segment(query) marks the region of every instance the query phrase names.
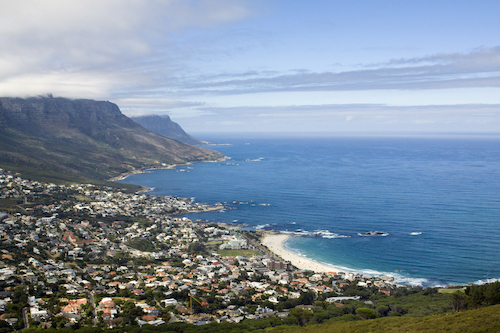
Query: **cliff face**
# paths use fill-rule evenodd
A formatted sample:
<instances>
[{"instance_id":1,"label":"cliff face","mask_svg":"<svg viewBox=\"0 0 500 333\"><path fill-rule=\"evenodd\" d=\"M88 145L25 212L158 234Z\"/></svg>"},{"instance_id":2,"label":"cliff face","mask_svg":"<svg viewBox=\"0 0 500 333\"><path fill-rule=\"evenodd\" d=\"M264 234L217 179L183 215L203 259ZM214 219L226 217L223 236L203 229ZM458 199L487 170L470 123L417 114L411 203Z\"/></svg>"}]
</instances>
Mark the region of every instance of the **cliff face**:
<instances>
[{"instance_id":1,"label":"cliff face","mask_svg":"<svg viewBox=\"0 0 500 333\"><path fill-rule=\"evenodd\" d=\"M13 98L0 98L1 103L4 111L5 126L36 135L47 137L73 136L78 133L92 137L99 137L108 131L113 128L133 128L135 123L121 113L117 105L107 102L88 100L72 100L61 98L31 98L27 99Z\"/></svg>"},{"instance_id":2,"label":"cliff face","mask_svg":"<svg viewBox=\"0 0 500 333\"><path fill-rule=\"evenodd\" d=\"M199 145L205 143L189 135L176 123L172 121L169 116L147 115L149 116L131 117L132 120L149 130L160 135L193 145Z\"/></svg>"},{"instance_id":3,"label":"cliff face","mask_svg":"<svg viewBox=\"0 0 500 333\"><path fill-rule=\"evenodd\" d=\"M109 102L88 100L73 100L62 98L52 98L38 97L25 99L15 98L0 98L0 166L11 169L17 165L26 168L44 169L98 179L107 179L129 171L145 167L157 167L167 164L213 160L224 158L219 152L192 146L156 134L144 128L121 113L117 105Z\"/></svg>"}]
</instances>

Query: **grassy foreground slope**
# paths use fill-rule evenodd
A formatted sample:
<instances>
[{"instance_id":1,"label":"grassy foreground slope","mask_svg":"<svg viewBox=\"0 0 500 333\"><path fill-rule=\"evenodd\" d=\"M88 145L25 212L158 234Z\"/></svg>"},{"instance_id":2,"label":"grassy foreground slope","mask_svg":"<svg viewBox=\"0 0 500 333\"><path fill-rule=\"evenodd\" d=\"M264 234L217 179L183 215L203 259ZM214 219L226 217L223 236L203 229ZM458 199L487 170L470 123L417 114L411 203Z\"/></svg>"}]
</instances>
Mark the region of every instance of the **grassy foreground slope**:
<instances>
[{"instance_id":1,"label":"grassy foreground slope","mask_svg":"<svg viewBox=\"0 0 500 333\"><path fill-rule=\"evenodd\" d=\"M400 317L388 317L369 320L348 322L331 322L315 325L309 325L301 327L278 327L272 331L291 333L302 333L306 332L315 333L340 332L383 332L388 333L392 332L396 333L405 332L500 332L500 305L496 305L478 309L465 311L457 313L449 313L438 315L414 318Z\"/></svg>"},{"instance_id":2,"label":"grassy foreground slope","mask_svg":"<svg viewBox=\"0 0 500 333\"><path fill-rule=\"evenodd\" d=\"M360 321L342 322L335 322L299 327L283 326L269 327L261 329L257 328L261 321L252 321L253 326L244 321L240 323L212 323L207 325L197 326L180 322L155 326L145 325L141 327L137 326L129 326L125 328L116 328L112 330L106 330L96 327L89 327L77 329L69 328L56 329L52 328L41 330L37 328L30 328L23 331L29 333L33 332L60 333L96 333L103 332L122 333L126 332L132 333L221 333L269 332L300 333L366 333L370 332L374 333L429 332L455 332L459 333L500 332L500 304L475 310L470 310L461 312L415 318L391 317Z\"/></svg>"}]
</instances>

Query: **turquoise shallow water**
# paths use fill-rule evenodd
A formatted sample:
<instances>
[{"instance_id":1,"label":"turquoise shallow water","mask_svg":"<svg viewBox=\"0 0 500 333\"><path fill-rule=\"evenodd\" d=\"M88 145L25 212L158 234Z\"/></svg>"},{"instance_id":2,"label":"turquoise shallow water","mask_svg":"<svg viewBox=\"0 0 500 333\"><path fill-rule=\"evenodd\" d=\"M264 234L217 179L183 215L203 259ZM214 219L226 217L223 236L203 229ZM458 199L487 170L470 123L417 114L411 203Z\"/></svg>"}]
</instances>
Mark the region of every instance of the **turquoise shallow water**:
<instances>
[{"instance_id":1,"label":"turquoise shallow water","mask_svg":"<svg viewBox=\"0 0 500 333\"><path fill-rule=\"evenodd\" d=\"M210 142L231 144L210 147L230 157L228 161L217 163L201 163L131 176L123 181L155 188L150 194L193 197L200 202L224 202L235 208L221 213L196 214L192 219L244 223L252 227L280 230L310 232L324 230L320 235L290 238L286 247L316 260L374 274L392 274L402 282L427 286L483 282L500 277L500 139L496 138L331 138L254 138L202 137ZM357 234L369 231L380 231L390 233L385 237L362 237ZM341 238L328 238L333 234L348 236Z\"/></svg>"}]
</instances>

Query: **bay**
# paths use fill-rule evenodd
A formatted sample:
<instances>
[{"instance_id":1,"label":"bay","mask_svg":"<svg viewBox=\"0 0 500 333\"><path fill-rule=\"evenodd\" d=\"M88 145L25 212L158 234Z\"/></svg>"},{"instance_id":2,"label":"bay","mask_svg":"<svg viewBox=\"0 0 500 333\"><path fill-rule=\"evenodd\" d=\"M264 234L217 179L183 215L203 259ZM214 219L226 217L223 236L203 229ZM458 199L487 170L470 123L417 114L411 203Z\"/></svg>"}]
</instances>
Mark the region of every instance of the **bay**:
<instances>
[{"instance_id":1,"label":"bay","mask_svg":"<svg viewBox=\"0 0 500 333\"><path fill-rule=\"evenodd\" d=\"M231 158L225 162L192 164L130 176L122 181L154 188L149 194L185 197L194 197L196 201L212 203L222 202L234 208L221 213L205 213L188 216L192 219L246 224L251 227L288 231L324 231L319 235L304 237L293 237L285 244L289 249L315 260L374 275L387 274L395 276L399 282L427 286L486 282L500 277L500 139L495 137L415 138L391 137L271 137L204 136L204 140L225 145L209 146ZM357 234L378 231L389 233L386 237L362 237ZM328 238L333 234L348 236L343 238Z\"/></svg>"}]
</instances>

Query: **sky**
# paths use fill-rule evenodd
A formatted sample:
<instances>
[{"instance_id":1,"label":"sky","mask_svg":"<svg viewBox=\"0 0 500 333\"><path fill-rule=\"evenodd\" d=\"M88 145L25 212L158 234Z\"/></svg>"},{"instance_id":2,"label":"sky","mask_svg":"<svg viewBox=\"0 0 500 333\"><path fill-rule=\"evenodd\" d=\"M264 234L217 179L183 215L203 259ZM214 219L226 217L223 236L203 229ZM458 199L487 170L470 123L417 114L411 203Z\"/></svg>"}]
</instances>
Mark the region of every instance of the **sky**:
<instances>
[{"instance_id":1,"label":"sky","mask_svg":"<svg viewBox=\"0 0 500 333\"><path fill-rule=\"evenodd\" d=\"M51 94L55 97L82 98L112 101L128 116L149 114L168 115L189 133L260 132L343 134L348 133L499 133L500 126L500 1L424 0L414 1L392 0L310 0L306 1L286 0L85 0L0 0L0 96L27 97Z\"/></svg>"}]
</instances>

